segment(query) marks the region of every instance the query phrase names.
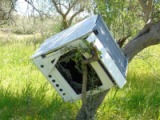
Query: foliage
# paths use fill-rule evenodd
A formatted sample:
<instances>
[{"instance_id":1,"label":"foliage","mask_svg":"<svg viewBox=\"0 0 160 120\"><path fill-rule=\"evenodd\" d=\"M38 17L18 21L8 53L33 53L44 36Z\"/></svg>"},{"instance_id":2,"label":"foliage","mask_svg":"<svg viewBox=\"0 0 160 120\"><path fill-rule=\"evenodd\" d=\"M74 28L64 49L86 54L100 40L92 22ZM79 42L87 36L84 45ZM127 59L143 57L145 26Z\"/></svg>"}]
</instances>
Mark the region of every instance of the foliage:
<instances>
[{"instance_id":1,"label":"foliage","mask_svg":"<svg viewBox=\"0 0 160 120\"><path fill-rule=\"evenodd\" d=\"M62 18L60 19L61 25L61 30L63 30L69 27L77 16L81 14L80 13L84 12L89 11L89 2L90 4L89 0L85 1L81 0L50 0L40 1L42 2L36 1L36 2L32 0L25 0L36 12L37 13L41 15L52 16L59 16Z\"/></svg>"},{"instance_id":2,"label":"foliage","mask_svg":"<svg viewBox=\"0 0 160 120\"><path fill-rule=\"evenodd\" d=\"M58 20L60 19L57 17L53 18L55 19L53 23L53 19L49 18L44 16L43 18L36 16L38 17L32 16L28 17L24 16L17 16L19 15L15 16L16 18L16 22L12 24L9 25L10 28L13 33L20 34L31 34L40 33L43 37L52 35L60 31L60 24Z\"/></svg>"},{"instance_id":3,"label":"foliage","mask_svg":"<svg viewBox=\"0 0 160 120\"><path fill-rule=\"evenodd\" d=\"M81 13L85 11L86 8L88 8L89 2L88 4L89 0L85 1L81 0L63 0L65 1L52 0L53 5L55 8L58 14L61 16L62 20L61 19L62 26L62 30L68 28L72 23L74 18Z\"/></svg>"},{"instance_id":4,"label":"foliage","mask_svg":"<svg viewBox=\"0 0 160 120\"><path fill-rule=\"evenodd\" d=\"M17 0L1 0L0 3L0 26L5 24L10 20L12 20L12 11L14 10L15 4Z\"/></svg>"},{"instance_id":5,"label":"foliage","mask_svg":"<svg viewBox=\"0 0 160 120\"><path fill-rule=\"evenodd\" d=\"M113 32L113 36L117 39L124 37L130 34L133 36L143 27L144 23L142 17L137 16L140 14L140 6L138 2L134 0L135 1L131 0L130 2L126 2L129 0L100 0L102 1L96 0L96 8L95 13L97 13L101 14L107 24L107 25L112 32Z\"/></svg>"},{"instance_id":6,"label":"foliage","mask_svg":"<svg viewBox=\"0 0 160 120\"><path fill-rule=\"evenodd\" d=\"M157 22L160 18L160 1L156 0L158 1L155 0L154 9L153 8L152 18L154 22Z\"/></svg>"}]
</instances>

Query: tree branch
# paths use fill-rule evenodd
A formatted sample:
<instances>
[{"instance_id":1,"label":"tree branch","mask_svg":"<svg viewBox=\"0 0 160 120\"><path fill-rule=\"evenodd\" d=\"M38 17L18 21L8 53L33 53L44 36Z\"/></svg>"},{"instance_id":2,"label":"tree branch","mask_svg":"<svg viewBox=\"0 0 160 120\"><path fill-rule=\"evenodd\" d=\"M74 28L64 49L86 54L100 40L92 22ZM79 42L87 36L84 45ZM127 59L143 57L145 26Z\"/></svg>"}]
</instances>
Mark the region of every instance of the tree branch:
<instances>
[{"instance_id":1,"label":"tree branch","mask_svg":"<svg viewBox=\"0 0 160 120\"><path fill-rule=\"evenodd\" d=\"M147 9L147 5L145 0L139 0L139 2L143 10L144 13Z\"/></svg>"},{"instance_id":2,"label":"tree branch","mask_svg":"<svg viewBox=\"0 0 160 120\"><path fill-rule=\"evenodd\" d=\"M76 4L78 0L77 0L73 1L74 2L70 5L69 3L68 7L69 6L65 14L67 17L68 14L71 10Z\"/></svg>"},{"instance_id":3,"label":"tree branch","mask_svg":"<svg viewBox=\"0 0 160 120\"><path fill-rule=\"evenodd\" d=\"M126 45L123 49L124 54L128 57L130 61L131 61L134 56L145 48L151 46L151 45L155 45L160 43L160 21L154 24L153 23L145 26L144 27L137 36L137 37L130 41Z\"/></svg>"},{"instance_id":4,"label":"tree branch","mask_svg":"<svg viewBox=\"0 0 160 120\"><path fill-rule=\"evenodd\" d=\"M137 35L137 37L128 42L123 49L123 51L127 58L128 56L130 62L134 56L145 48L151 46L151 45L155 45L160 43L160 21L154 24L150 24L150 25L146 27L146 26L141 30L140 34ZM109 90L105 90L107 91L104 91L95 95L91 96L88 97L86 103L86 108L84 109L82 106L81 109L79 111L78 116L77 114L76 120L90 120L94 120L94 116L98 108L101 104ZM87 109L90 115L90 117L89 119L86 117L87 115L84 110Z\"/></svg>"},{"instance_id":5,"label":"tree branch","mask_svg":"<svg viewBox=\"0 0 160 120\"><path fill-rule=\"evenodd\" d=\"M91 43L92 51L93 54L91 58L83 60L82 63L83 64L88 64L94 61L97 61L99 59L97 51L97 48L92 44Z\"/></svg>"},{"instance_id":6,"label":"tree branch","mask_svg":"<svg viewBox=\"0 0 160 120\"><path fill-rule=\"evenodd\" d=\"M79 14L84 11L84 8L80 8L79 10L72 15L69 21L69 25L71 25L72 22L75 17Z\"/></svg>"},{"instance_id":7,"label":"tree branch","mask_svg":"<svg viewBox=\"0 0 160 120\"><path fill-rule=\"evenodd\" d=\"M123 46L125 42L131 35L130 34L125 37L121 38L117 41L117 43L121 49L122 45Z\"/></svg>"},{"instance_id":8,"label":"tree branch","mask_svg":"<svg viewBox=\"0 0 160 120\"><path fill-rule=\"evenodd\" d=\"M17 0L10 0L10 4L9 2L10 6L9 4L9 10L4 10L2 6L1 8L2 5L0 5L0 20L13 20L12 17L12 15L11 14L13 10L16 11L15 8L15 2L16 4Z\"/></svg>"},{"instance_id":9,"label":"tree branch","mask_svg":"<svg viewBox=\"0 0 160 120\"><path fill-rule=\"evenodd\" d=\"M144 19L145 23L146 23L150 22L152 11L153 4L153 0L139 0L139 2L143 10L144 15Z\"/></svg>"},{"instance_id":10,"label":"tree branch","mask_svg":"<svg viewBox=\"0 0 160 120\"><path fill-rule=\"evenodd\" d=\"M88 72L87 65L82 63L82 68L83 76L82 89L82 97L81 98L82 102L82 106L85 111L87 115L89 115L87 110L86 107L86 100L87 86L87 76Z\"/></svg>"},{"instance_id":11,"label":"tree branch","mask_svg":"<svg viewBox=\"0 0 160 120\"><path fill-rule=\"evenodd\" d=\"M81 97L82 101L82 105L81 109L83 110L85 111L83 111L86 116L85 115L86 119L86 120L90 120L90 112L88 108L87 110L87 104L88 106L87 99L88 96L86 96L87 90L87 75L88 73L87 64L91 64L90 63L98 60L99 59L98 56L97 50L95 46L94 47L92 43L91 45L92 49L92 53L93 53L91 58L82 60L81 64L82 64L83 79L82 90L82 99ZM81 120L82 119L78 116L77 115L77 120Z\"/></svg>"},{"instance_id":12,"label":"tree branch","mask_svg":"<svg viewBox=\"0 0 160 120\"><path fill-rule=\"evenodd\" d=\"M26 0L24 1L26 2L34 8L32 9L34 9L38 12L40 11L34 6L32 1Z\"/></svg>"},{"instance_id":13,"label":"tree branch","mask_svg":"<svg viewBox=\"0 0 160 120\"><path fill-rule=\"evenodd\" d=\"M63 3L60 4L66 9L68 9L68 6Z\"/></svg>"},{"instance_id":14,"label":"tree branch","mask_svg":"<svg viewBox=\"0 0 160 120\"><path fill-rule=\"evenodd\" d=\"M65 15L62 11L58 6L58 5L55 0L52 0L52 4L53 3L55 7L57 12L61 15L64 16Z\"/></svg>"},{"instance_id":15,"label":"tree branch","mask_svg":"<svg viewBox=\"0 0 160 120\"><path fill-rule=\"evenodd\" d=\"M15 4L17 1L18 0L13 0L15 1L11 0L11 7L8 13L10 15L13 10L17 11L14 9L15 8Z\"/></svg>"}]
</instances>

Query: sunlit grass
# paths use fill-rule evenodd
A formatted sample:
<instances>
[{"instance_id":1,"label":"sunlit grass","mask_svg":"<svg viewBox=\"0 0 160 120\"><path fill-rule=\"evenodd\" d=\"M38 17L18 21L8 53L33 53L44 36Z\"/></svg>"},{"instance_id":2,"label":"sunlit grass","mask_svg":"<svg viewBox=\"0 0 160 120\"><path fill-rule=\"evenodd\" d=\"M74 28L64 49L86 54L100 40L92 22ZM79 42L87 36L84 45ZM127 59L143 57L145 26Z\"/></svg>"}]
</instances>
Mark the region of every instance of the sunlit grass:
<instances>
[{"instance_id":1,"label":"sunlit grass","mask_svg":"<svg viewBox=\"0 0 160 120\"><path fill-rule=\"evenodd\" d=\"M116 90L115 88L111 90L111 91L106 98L105 102L104 103L99 110L99 119L102 120L154 120L159 120L160 118L160 88L160 59L160 45L156 45L158 46L151 47L146 49L138 55L136 57L129 65L128 73L127 78L127 85L122 89L117 91L116 96L115 94Z\"/></svg>"},{"instance_id":2,"label":"sunlit grass","mask_svg":"<svg viewBox=\"0 0 160 120\"><path fill-rule=\"evenodd\" d=\"M30 59L30 57L38 47L43 39L38 38L26 37L22 38L18 37L11 37L6 41L2 39L0 34L0 100L0 120L42 120L74 120L79 108L81 103L79 101L72 103L65 103L55 91L52 87L47 81L44 77L33 64ZM111 89L105 100L98 111L97 116L97 120L156 120L160 119L160 73L160 47L158 44L157 46L151 47L140 53L130 64L128 70L127 81L127 85L122 89L118 90L115 88Z\"/></svg>"},{"instance_id":3,"label":"sunlit grass","mask_svg":"<svg viewBox=\"0 0 160 120\"><path fill-rule=\"evenodd\" d=\"M77 114L71 111L76 111L78 110L77 106L78 104L73 105L70 103L66 103L66 104L61 100L59 96L54 90L44 77L37 69L33 64L30 59L30 57L38 46L40 45L40 43L33 41L29 41L28 39L24 39L24 41L20 40L13 40L8 43L1 42L0 47L0 62L1 60L0 69L0 119L4 120L13 119L17 120L18 119L38 119L36 120L43 119L48 119L46 120L53 119L67 119L73 117ZM71 109L67 109L68 106Z\"/></svg>"}]
</instances>

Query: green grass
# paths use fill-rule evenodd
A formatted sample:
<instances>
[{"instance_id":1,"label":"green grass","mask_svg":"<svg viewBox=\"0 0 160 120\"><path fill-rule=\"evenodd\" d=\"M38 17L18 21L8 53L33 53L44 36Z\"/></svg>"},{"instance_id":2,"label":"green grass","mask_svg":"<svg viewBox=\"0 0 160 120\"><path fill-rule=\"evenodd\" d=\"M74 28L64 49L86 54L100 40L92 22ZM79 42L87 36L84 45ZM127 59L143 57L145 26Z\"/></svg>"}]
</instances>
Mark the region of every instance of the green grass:
<instances>
[{"instance_id":1,"label":"green grass","mask_svg":"<svg viewBox=\"0 0 160 120\"><path fill-rule=\"evenodd\" d=\"M19 38L12 37L7 41L0 37L0 120L74 120L79 109L81 104L79 101L72 103L68 103L64 102L35 66L33 64L29 58L31 56L41 43L41 39L36 40L31 37ZM160 58L160 47L159 45L151 47L140 53L130 64L128 70L127 81L127 85L123 89L119 89L113 88L106 97L105 100L98 110L96 117L97 120L160 120Z\"/></svg>"},{"instance_id":2,"label":"green grass","mask_svg":"<svg viewBox=\"0 0 160 120\"><path fill-rule=\"evenodd\" d=\"M33 64L29 58L40 44L40 43L33 41L30 41L30 37L29 39L21 40L16 40L16 39L6 43L2 42L0 45L0 62L1 60L0 67L0 120L8 120L12 119L19 120L37 120L42 119L51 120L55 119L56 120L63 119L65 120L75 116L78 109L79 104L77 103L74 105L70 103L64 103L57 94L51 86Z\"/></svg>"},{"instance_id":3,"label":"green grass","mask_svg":"<svg viewBox=\"0 0 160 120\"><path fill-rule=\"evenodd\" d=\"M99 116L101 120L105 120L103 119L110 120L160 120L160 68L160 45L156 45L158 46L151 47L146 49L138 55L136 57L129 65L128 73L127 78L127 85L122 89L117 91L116 95L114 97L114 95L116 91L115 89L112 89L108 96L107 95L106 100L99 110L100 115ZM102 113L100 112L103 111Z\"/></svg>"}]
</instances>

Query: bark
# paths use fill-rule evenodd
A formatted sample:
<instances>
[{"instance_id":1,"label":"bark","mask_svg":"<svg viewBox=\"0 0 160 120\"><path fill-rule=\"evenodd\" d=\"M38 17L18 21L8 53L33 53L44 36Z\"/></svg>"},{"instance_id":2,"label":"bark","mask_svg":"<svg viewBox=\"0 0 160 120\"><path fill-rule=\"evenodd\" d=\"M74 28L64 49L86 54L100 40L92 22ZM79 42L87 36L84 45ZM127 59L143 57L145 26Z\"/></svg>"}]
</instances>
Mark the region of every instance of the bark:
<instances>
[{"instance_id":1,"label":"bark","mask_svg":"<svg viewBox=\"0 0 160 120\"><path fill-rule=\"evenodd\" d=\"M117 41L118 46L121 48L122 48L125 42L131 35L130 34L125 37L121 38Z\"/></svg>"},{"instance_id":2,"label":"bark","mask_svg":"<svg viewBox=\"0 0 160 120\"><path fill-rule=\"evenodd\" d=\"M62 16L62 30L63 30L69 27L70 26L66 17L67 16Z\"/></svg>"},{"instance_id":3,"label":"bark","mask_svg":"<svg viewBox=\"0 0 160 120\"><path fill-rule=\"evenodd\" d=\"M78 113L76 119L77 120L94 120L95 114L100 105L104 99L106 95L109 91L110 90L106 90L102 92L93 96L89 96L86 101L86 106L84 107L85 106L81 107L81 108Z\"/></svg>"},{"instance_id":4,"label":"bark","mask_svg":"<svg viewBox=\"0 0 160 120\"><path fill-rule=\"evenodd\" d=\"M82 91L82 107L85 107L86 105L86 98L87 84L87 75L88 71L87 66L86 64L82 64L83 78Z\"/></svg>"},{"instance_id":5,"label":"bark","mask_svg":"<svg viewBox=\"0 0 160 120\"><path fill-rule=\"evenodd\" d=\"M151 45L155 45L160 43L160 21L156 22L158 23L151 23L144 26L144 27L135 38L126 44L124 48L123 47L123 51L127 58L128 56L129 60L133 60L132 59L134 56L145 48L151 46Z\"/></svg>"},{"instance_id":6,"label":"bark","mask_svg":"<svg viewBox=\"0 0 160 120\"><path fill-rule=\"evenodd\" d=\"M152 10L153 4L153 0L139 0L139 2L142 8L144 14L144 18L143 16L145 23L148 23L151 18Z\"/></svg>"},{"instance_id":7,"label":"bark","mask_svg":"<svg viewBox=\"0 0 160 120\"><path fill-rule=\"evenodd\" d=\"M128 42L123 49L124 54L128 57L130 61L131 61L134 56L145 48L150 46L155 45L160 43L160 20L159 22L152 24L151 23L144 26L144 27L135 38ZM94 116L95 116L97 110L103 101L105 97L109 91L110 90L107 90L92 96L89 96L86 101L86 106L81 108L78 113L76 119L77 120L94 120ZM86 108L88 112L86 114Z\"/></svg>"}]
</instances>

